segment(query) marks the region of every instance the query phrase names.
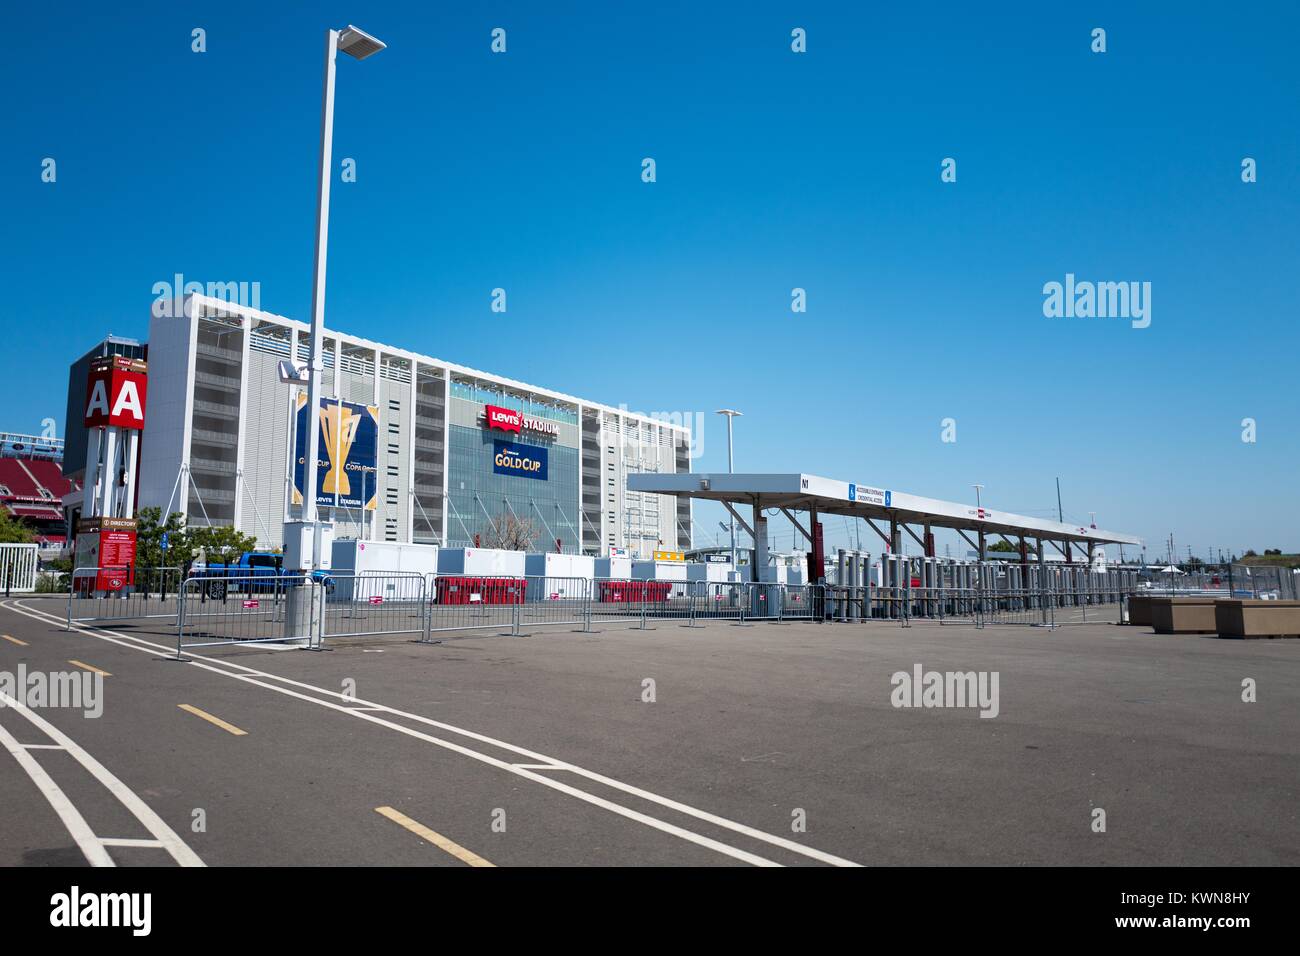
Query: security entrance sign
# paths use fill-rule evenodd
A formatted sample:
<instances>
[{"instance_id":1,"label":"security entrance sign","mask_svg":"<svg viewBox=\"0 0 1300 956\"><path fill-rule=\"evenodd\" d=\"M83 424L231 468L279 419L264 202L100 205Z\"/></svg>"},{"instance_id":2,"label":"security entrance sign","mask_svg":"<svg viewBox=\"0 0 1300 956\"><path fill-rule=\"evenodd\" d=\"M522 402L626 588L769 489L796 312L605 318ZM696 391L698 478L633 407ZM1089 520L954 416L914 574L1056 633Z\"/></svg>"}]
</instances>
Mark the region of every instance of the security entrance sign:
<instances>
[{"instance_id":1,"label":"security entrance sign","mask_svg":"<svg viewBox=\"0 0 1300 956\"><path fill-rule=\"evenodd\" d=\"M518 443L493 440L493 473L544 480L548 479L548 453L546 448Z\"/></svg>"},{"instance_id":2,"label":"security entrance sign","mask_svg":"<svg viewBox=\"0 0 1300 956\"><path fill-rule=\"evenodd\" d=\"M848 484L848 501L888 507L889 503L889 492L861 484L852 483Z\"/></svg>"},{"instance_id":3,"label":"security entrance sign","mask_svg":"<svg viewBox=\"0 0 1300 956\"><path fill-rule=\"evenodd\" d=\"M377 507L377 465L378 407L321 398L316 424L319 429L319 455L317 475L316 501L317 507L334 507L375 511ZM307 394L298 392L296 414L293 504L302 504L307 447Z\"/></svg>"}]
</instances>

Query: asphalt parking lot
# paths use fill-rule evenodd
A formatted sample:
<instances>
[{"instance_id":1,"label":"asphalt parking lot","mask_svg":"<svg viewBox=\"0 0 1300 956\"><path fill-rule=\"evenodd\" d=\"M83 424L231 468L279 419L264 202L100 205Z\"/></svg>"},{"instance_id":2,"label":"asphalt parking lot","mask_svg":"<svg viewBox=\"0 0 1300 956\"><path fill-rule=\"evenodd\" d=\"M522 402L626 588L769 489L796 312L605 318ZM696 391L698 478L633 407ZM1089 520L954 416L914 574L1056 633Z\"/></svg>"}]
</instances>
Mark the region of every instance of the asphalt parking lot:
<instances>
[{"instance_id":1,"label":"asphalt parking lot","mask_svg":"<svg viewBox=\"0 0 1300 956\"><path fill-rule=\"evenodd\" d=\"M0 727L12 740L0 780L0 865L84 864L87 845L99 847L121 865L200 861L209 865L1056 865L1294 865L1300 862L1300 640L1242 641L1155 635L1150 630L1099 622L1058 628L885 623L682 626L670 621L600 627L590 635L559 624L514 637L493 632L455 634L432 646L405 636L338 639L321 652L257 647L210 648L188 663L174 661L175 632L156 620L66 633L59 600L31 597L0 605L0 670L104 672L102 717L67 708L33 709L52 732L11 706L0 709ZM997 674L997 716L983 719L975 707L895 707L891 674L924 670ZM63 796L62 803L44 797L36 781L43 774ZM1243 701L1243 681L1254 681L1255 701Z\"/></svg>"}]
</instances>

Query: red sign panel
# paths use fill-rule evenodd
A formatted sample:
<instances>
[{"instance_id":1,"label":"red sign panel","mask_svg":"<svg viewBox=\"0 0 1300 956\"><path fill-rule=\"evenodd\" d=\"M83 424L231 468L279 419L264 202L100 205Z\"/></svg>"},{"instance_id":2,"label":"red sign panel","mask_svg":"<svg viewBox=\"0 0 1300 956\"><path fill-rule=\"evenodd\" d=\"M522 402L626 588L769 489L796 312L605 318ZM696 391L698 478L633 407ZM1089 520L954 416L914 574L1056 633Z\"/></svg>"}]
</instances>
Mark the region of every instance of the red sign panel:
<instances>
[{"instance_id":1,"label":"red sign panel","mask_svg":"<svg viewBox=\"0 0 1300 956\"><path fill-rule=\"evenodd\" d=\"M242 601L242 605L243 609L256 609L260 607L260 601L256 599L251 599Z\"/></svg>"},{"instance_id":2,"label":"red sign panel","mask_svg":"<svg viewBox=\"0 0 1300 956\"><path fill-rule=\"evenodd\" d=\"M495 428L514 433L521 433L523 416L521 412L514 410L492 405L485 405L485 415L489 429Z\"/></svg>"},{"instance_id":3,"label":"red sign panel","mask_svg":"<svg viewBox=\"0 0 1300 956\"><path fill-rule=\"evenodd\" d=\"M102 591L117 591L128 585L133 583L136 546L136 532L128 530L104 530L99 532L99 565L101 569L96 575L96 589Z\"/></svg>"},{"instance_id":4,"label":"red sign panel","mask_svg":"<svg viewBox=\"0 0 1300 956\"><path fill-rule=\"evenodd\" d=\"M383 597L378 595L374 595L369 597L369 603L373 605L378 605L383 603Z\"/></svg>"},{"instance_id":5,"label":"red sign panel","mask_svg":"<svg viewBox=\"0 0 1300 956\"><path fill-rule=\"evenodd\" d=\"M142 363L123 360L111 362L99 362L92 366L87 383L87 401L84 418L85 427L101 427L108 426L142 430L144 426L146 391L146 377Z\"/></svg>"}]
</instances>

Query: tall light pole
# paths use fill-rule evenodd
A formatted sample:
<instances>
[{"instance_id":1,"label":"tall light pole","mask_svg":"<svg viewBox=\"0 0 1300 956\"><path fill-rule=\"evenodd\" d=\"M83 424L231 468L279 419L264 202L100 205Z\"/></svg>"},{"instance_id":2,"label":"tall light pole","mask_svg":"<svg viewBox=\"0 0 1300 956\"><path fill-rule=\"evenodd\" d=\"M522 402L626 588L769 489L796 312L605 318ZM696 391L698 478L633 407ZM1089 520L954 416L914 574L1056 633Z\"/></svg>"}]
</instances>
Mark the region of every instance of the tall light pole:
<instances>
[{"instance_id":1,"label":"tall light pole","mask_svg":"<svg viewBox=\"0 0 1300 956\"><path fill-rule=\"evenodd\" d=\"M980 501L980 494L981 490L985 487L983 484L974 484L972 487L974 488L976 493L977 499L977 510L980 510L981 506Z\"/></svg>"},{"instance_id":2,"label":"tall light pole","mask_svg":"<svg viewBox=\"0 0 1300 956\"><path fill-rule=\"evenodd\" d=\"M342 31L331 29L327 31L326 43L315 257L312 303L312 324L308 381L307 434L308 445L304 470L303 507L303 523L311 530L311 569L320 568L322 559L322 526L318 519L316 496L319 448L319 410L323 371L324 315L330 186L332 175L332 150L336 55L339 50L361 61L384 49L386 44L350 25Z\"/></svg>"},{"instance_id":3,"label":"tall light pole","mask_svg":"<svg viewBox=\"0 0 1300 956\"><path fill-rule=\"evenodd\" d=\"M734 418L743 415L740 411L732 409L720 409L715 413L726 416L728 436L728 474L734 473L733 424ZM730 539L732 571L738 571L736 541L735 522L734 515L730 520Z\"/></svg>"}]
</instances>

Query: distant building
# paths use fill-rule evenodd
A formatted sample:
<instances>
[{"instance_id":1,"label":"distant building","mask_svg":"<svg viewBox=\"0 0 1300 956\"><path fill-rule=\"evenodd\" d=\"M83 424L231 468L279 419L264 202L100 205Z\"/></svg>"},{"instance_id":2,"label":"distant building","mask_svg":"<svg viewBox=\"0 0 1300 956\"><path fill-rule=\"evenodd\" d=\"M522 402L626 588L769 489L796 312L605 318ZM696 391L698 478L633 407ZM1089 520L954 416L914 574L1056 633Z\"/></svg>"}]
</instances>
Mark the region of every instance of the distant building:
<instances>
[{"instance_id":1,"label":"distant building","mask_svg":"<svg viewBox=\"0 0 1300 956\"><path fill-rule=\"evenodd\" d=\"M80 488L79 483L64 476L61 465L64 453L64 443L60 439L5 432L0 434L0 505L6 513L32 528L42 549L59 550L64 546L67 537L62 497Z\"/></svg>"}]
</instances>

